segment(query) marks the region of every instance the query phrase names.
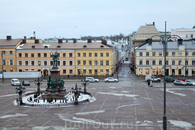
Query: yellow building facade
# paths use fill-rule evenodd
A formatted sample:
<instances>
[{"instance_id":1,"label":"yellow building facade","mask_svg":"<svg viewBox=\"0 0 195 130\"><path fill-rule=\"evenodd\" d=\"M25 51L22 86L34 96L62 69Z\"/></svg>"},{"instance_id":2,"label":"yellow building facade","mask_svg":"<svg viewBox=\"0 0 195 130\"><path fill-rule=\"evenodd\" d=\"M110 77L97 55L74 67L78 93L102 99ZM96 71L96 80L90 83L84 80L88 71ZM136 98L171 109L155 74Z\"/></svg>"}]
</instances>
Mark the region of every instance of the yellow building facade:
<instances>
[{"instance_id":1,"label":"yellow building facade","mask_svg":"<svg viewBox=\"0 0 195 130\"><path fill-rule=\"evenodd\" d=\"M177 42L170 42L168 46L166 58L166 75L170 76L171 75L191 76L195 76L195 48L192 42L188 42L188 48L186 45L186 49L184 51L180 51L178 47ZM135 63L136 69L136 75L153 75L151 74L160 75L164 75L164 55L163 51L162 44L158 44L160 42L152 43L157 45L152 45L153 47L151 51L147 51L146 48L147 44L144 45L136 49L136 65Z\"/></svg>"}]
</instances>

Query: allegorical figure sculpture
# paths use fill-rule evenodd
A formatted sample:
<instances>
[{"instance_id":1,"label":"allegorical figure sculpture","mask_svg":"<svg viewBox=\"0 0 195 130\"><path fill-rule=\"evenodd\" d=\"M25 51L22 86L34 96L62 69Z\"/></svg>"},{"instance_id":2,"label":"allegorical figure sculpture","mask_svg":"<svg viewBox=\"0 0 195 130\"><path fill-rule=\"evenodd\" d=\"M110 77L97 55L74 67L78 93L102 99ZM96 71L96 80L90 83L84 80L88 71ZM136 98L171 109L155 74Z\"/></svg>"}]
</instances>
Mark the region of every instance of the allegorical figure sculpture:
<instances>
[{"instance_id":1,"label":"allegorical figure sculpture","mask_svg":"<svg viewBox=\"0 0 195 130\"><path fill-rule=\"evenodd\" d=\"M49 89L50 88L50 84L51 78L50 75L47 79L47 88Z\"/></svg>"},{"instance_id":2,"label":"allegorical figure sculpture","mask_svg":"<svg viewBox=\"0 0 195 130\"><path fill-rule=\"evenodd\" d=\"M61 77L60 84L60 89L63 89L64 87L64 82L63 77Z\"/></svg>"},{"instance_id":3,"label":"allegorical figure sculpture","mask_svg":"<svg viewBox=\"0 0 195 130\"><path fill-rule=\"evenodd\" d=\"M55 89L57 84L56 85L56 81L54 77L53 78L51 83L52 89Z\"/></svg>"},{"instance_id":4,"label":"allegorical figure sculpture","mask_svg":"<svg viewBox=\"0 0 195 130\"><path fill-rule=\"evenodd\" d=\"M59 60L57 52L54 52L56 53L52 55L53 61L53 68L57 68L57 61Z\"/></svg>"}]
</instances>

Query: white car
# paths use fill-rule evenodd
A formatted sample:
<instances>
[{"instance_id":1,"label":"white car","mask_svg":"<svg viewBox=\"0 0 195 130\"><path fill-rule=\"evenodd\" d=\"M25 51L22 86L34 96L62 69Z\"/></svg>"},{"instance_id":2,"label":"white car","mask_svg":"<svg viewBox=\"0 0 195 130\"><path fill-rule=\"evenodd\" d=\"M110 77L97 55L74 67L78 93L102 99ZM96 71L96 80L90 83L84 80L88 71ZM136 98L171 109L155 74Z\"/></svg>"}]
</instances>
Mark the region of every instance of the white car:
<instances>
[{"instance_id":1,"label":"white car","mask_svg":"<svg viewBox=\"0 0 195 130\"><path fill-rule=\"evenodd\" d=\"M86 80L88 82L99 82L99 79L96 79L92 77L86 77L85 81Z\"/></svg>"},{"instance_id":2,"label":"white car","mask_svg":"<svg viewBox=\"0 0 195 130\"><path fill-rule=\"evenodd\" d=\"M112 77L107 77L109 78L105 78L104 81L105 82L118 82L118 79L116 79Z\"/></svg>"},{"instance_id":3,"label":"white car","mask_svg":"<svg viewBox=\"0 0 195 130\"><path fill-rule=\"evenodd\" d=\"M20 85L20 81L17 79L11 79L11 85L18 86Z\"/></svg>"},{"instance_id":4,"label":"white car","mask_svg":"<svg viewBox=\"0 0 195 130\"><path fill-rule=\"evenodd\" d=\"M194 86L195 85L195 81L191 80L186 80L185 83L186 81L187 85L191 85L189 86L193 85Z\"/></svg>"}]
</instances>

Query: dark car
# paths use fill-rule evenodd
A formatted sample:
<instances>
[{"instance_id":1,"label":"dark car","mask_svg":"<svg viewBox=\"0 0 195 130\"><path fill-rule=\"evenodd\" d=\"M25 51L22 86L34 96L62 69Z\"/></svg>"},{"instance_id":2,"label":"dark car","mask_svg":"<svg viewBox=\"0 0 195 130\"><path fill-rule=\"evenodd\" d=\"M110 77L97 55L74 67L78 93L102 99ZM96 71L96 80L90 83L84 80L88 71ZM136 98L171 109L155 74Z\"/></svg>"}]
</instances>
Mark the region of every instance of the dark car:
<instances>
[{"instance_id":1,"label":"dark car","mask_svg":"<svg viewBox=\"0 0 195 130\"><path fill-rule=\"evenodd\" d=\"M184 85L182 86L187 85L187 83L183 81L177 80L175 80L174 83L176 85Z\"/></svg>"},{"instance_id":2,"label":"dark car","mask_svg":"<svg viewBox=\"0 0 195 130\"><path fill-rule=\"evenodd\" d=\"M29 81L25 80L22 82L22 85L26 86L30 86L30 85Z\"/></svg>"},{"instance_id":3,"label":"dark car","mask_svg":"<svg viewBox=\"0 0 195 130\"><path fill-rule=\"evenodd\" d=\"M176 80L172 77L167 77L166 75L165 80L165 81L170 82L174 82Z\"/></svg>"}]
</instances>

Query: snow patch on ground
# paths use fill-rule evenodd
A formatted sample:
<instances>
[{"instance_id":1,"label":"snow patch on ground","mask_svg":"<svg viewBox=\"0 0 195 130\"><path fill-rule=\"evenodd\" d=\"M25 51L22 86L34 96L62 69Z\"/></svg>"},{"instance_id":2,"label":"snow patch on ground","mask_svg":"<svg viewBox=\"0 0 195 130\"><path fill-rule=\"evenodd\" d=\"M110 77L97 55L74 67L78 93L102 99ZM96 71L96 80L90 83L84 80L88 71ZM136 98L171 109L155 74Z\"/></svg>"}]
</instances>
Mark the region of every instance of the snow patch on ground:
<instances>
[{"instance_id":1,"label":"snow patch on ground","mask_svg":"<svg viewBox=\"0 0 195 130\"><path fill-rule=\"evenodd\" d=\"M121 96L132 97L138 96L139 95L127 94L123 94L117 93L103 92L97 92L100 94L105 94L117 96Z\"/></svg>"},{"instance_id":2,"label":"snow patch on ground","mask_svg":"<svg viewBox=\"0 0 195 130\"><path fill-rule=\"evenodd\" d=\"M25 116L29 116L26 114L21 114L17 113L14 115L5 115L0 117L0 119L8 118L12 117Z\"/></svg>"},{"instance_id":3,"label":"snow patch on ground","mask_svg":"<svg viewBox=\"0 0 195 130\"><path fill-rule=\"evenodd\" d=\"M19 95L17 94L10 94L6 95L1 95L0 98L5 97Z\"/></svg>"},{"instance_id":4,"label":"snow patch on ground","mask_svg":"<svg viewBox=\"0 0 195 130\"><path fill-rule=\"evenodd\" d=\"M176 95L183 96L183 97L187 95L181 93L177 93L173 91L170 91L170 89L168 89L165 91Z\"/></svg>"},{"instance_id":5,"label":"snow patch on ground","mask_svg":"<svg viewBox=\"0 0 195 130\"><path fill-rule=\"evenodd\" d=\"M85 112L74 113L77 115L86 115L90 114L101 113L106 112L103 110L99 110L97 111Z\"/></svg>"},{"instance_id":6,"label":"snow patch on ground","mask_svg":"<svg viewBox=\"0 0 195 130\"><path fill-rule=\"evenodd\" d=\"M173 120L169 120L167 121L171 121L169 122L175 126L182 127L180 128L185 128L186 130L190 130L191 127L193 127L192 124L184 121Z\"/></svg>"},{"instance_id":7,"label":"snow patch on ground","mask_svg":"<svg viewBox=\"0 0 195 130\"><path fill-rule=\"evenodd\" d=\"M120 107L121 108L129 106L135 106L140 104L132 104L130 105L123 105L116 108L117 111Z\"/></svg>"}]
</instances>

